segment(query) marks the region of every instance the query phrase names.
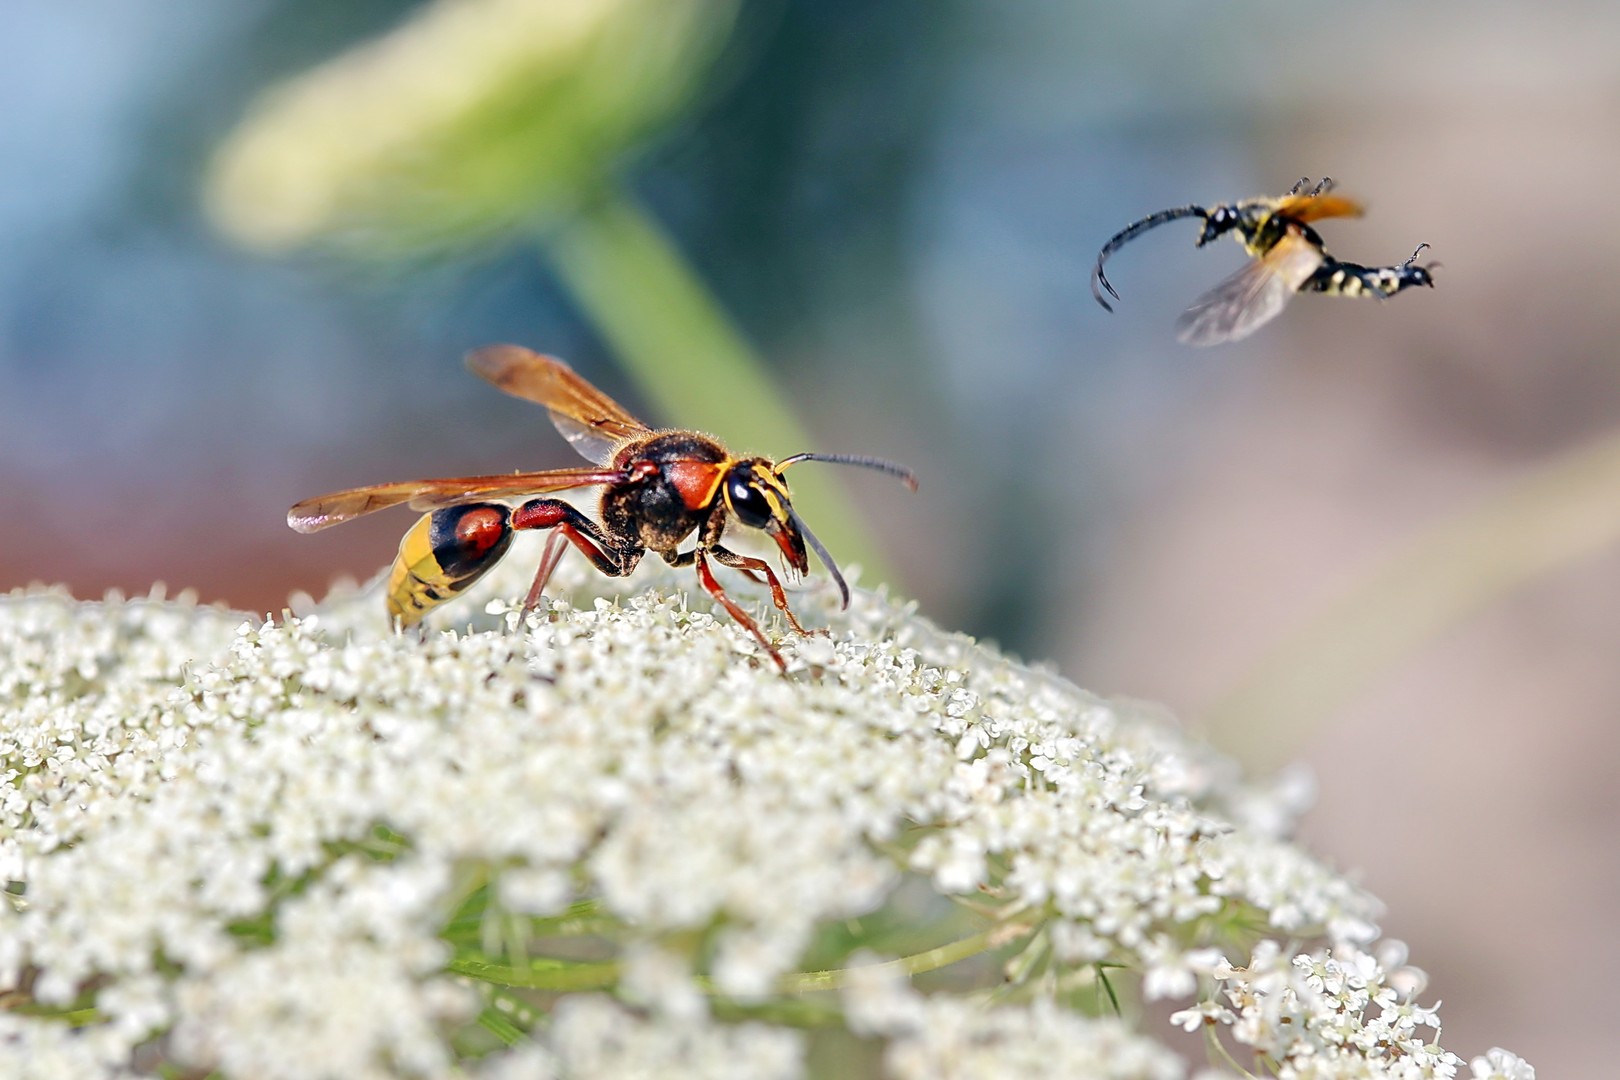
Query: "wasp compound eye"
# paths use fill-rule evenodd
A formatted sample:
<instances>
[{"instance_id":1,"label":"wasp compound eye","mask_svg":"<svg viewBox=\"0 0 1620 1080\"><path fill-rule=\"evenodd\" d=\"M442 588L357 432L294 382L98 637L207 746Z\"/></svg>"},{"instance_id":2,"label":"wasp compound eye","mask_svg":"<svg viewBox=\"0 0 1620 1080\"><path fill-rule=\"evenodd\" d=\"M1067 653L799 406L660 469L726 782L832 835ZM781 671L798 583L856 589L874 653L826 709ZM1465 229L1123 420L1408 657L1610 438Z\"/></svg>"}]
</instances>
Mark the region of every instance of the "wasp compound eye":
<instances>
[{"instance_id":1,"label":"wasp compound eye","mask_svg":"<svg viewBox=\"0 0 1620 1080\"><path fill-rule=\"evenodd\" d=\"M769 503L760 490L746 477L734 472L727 480L727 502L741 524L756 528L765 528L772 520L772 511Z\"/></svg>"}]
</instances>

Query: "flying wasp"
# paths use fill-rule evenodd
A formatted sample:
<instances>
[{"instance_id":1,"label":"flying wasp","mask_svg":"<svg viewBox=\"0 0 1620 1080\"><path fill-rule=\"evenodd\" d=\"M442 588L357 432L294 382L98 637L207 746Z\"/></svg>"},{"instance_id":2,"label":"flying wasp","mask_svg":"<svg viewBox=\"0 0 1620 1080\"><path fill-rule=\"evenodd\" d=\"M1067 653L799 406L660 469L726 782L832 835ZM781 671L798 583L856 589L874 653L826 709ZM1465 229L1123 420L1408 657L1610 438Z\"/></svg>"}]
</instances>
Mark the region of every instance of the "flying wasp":
<instances>
[{"instance_id":1,"label":"flying wasp","mask_svg":"<svg viewBox=\"0 0 1620 1080\"><path fill-rule=\"evenodd\" d=\"M1244 338L1278 315L1293 293L1306 291L1340 295L1386 298L1412 286L1434 286L1429 266L1416 265L1417 256L1429 245L1421 244L1405 262L1387 267L1368 267L1335 259L1310 223L1327 218L1361 216L1361 204L1332 192L1333 182L1326 178L1307 191L1308 179L1300 179L1286 196L1253 198L1209 209L1193 205L1161 211L1140 219L1112 237L1100 251L1091 279L1092 295L1105 310L1113 310L1102 293L1120 299L1104 271L1104 262L1120 247L1142 233L1167 222L1186 217L1200 217L1205 225L1195 245L1201 247L1230 231L1253 260L1194 301L1177 320L1178 340L1191 345L1208 346Z\"/></svg>"},{"instance_id":2,"label":"flying wasp","mask_svg":"<svg viewBox=\"0 0 1620 1080\"><path fill-rule=\"evenodd\" d=\"M783 473L796 462L817 461L865 467L894 475L915 491L917 481L909 469L874 458L801 452L777 462L761 457L737 457L714 438L688 429L649 429L560 360L513 345L494 345L471 352L466 359L471 370L505 392L546 406L557 429L593 467L380 484L323 495L297 503L287 512L290 527L306 534L402 503L427 512L404 536L389 575L386 610L402 628L417 624L429 610L463 592L501 560L517 530L552 530L523 610L534 609L567 545L572 543L603 575L627 576L649 550L673 566L694 565L700 583L761 645L784 672L785 661L749 615L727 595L710 568L710 559L768 584L774 603L797 633L806 633L790 608L781 581L768 563L722 546L721 538L731 519L771 536L793 574L808 573L807 545L829 571L847 608L850 592L835 562L793 507ZM600 486L599 523L561 499L534 496ZM677 547L696 532L696 546L681 552ZM527 500L515 508L496 500Z\"/></svg>"}]
</instances>

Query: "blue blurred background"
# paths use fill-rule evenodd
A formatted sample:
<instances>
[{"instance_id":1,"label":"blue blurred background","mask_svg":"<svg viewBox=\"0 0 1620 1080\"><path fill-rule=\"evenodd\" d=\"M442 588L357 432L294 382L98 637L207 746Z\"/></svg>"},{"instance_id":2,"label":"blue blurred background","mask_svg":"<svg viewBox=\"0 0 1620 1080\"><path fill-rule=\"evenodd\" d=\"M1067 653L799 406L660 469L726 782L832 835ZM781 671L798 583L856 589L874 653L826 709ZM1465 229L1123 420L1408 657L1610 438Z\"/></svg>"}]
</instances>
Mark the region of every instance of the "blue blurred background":
<instances>
[{"instance_id":1,"label":"blue blurred background","mask_svg":"<svg viewBox=\"0 0 1620 1080\"><path fill-rule=\"evenodd\" d=\"M1385 2L1318 8L1270 4L765 0L716 16L715 51L657 119L605 151L602 168L660 225L777 382L814 443L738 447L778 456L808 448L883 455L915 466L924 486L911 498L871 476L839 476L898 590L939 623L991 638L1100 692L1159 699L1261 768L1303 757L1319 777L1309 839L1392 904L1387 931L1409 939L1445 1005L1446 1045L1472 1055L1501 1042L1553 1075L1596 1075L1607 1046L1606 975L1619 953L1620 566L1602 509L1615 500L1612 471L1560 489L1599 517L1550 571L1512 589L1481 574L1443 618L1370 599L1372 646L1385 627L1394 653L1345 685L1324 683L1296 726L1252 728L1236 692L1420 536L1620 428L1620 193L1620 9L1611 3ZM650 419L672 424L568 285L543 242L485 238L407 257L358 259L320 243L269 256L209 217L211 162L267 89L410 25L436 5L386 0L81 0L0 7L0 589L50 580L88 597L163 581L254 611L279 610L289 592L380 568L408 522L385 515L310 539L285 528L285 507L317 491L379 480L572 464L569 452L534 408L498 396L460 368L466 348L507 339L560 355ZM1087 295L1090 264L1110 233L1153 209L1282 191L1301 175L1330 175L1370 207L1366 220L1324 223L1334 253L1365 264L1397 263L1421 240L1433 245L1439 287L1383 303L1304 297L1248 342L1200 353L1176 345L1170 325L1182 305L1242 262L1236 245L1195 252L1188 222L1149 233L1109 264L1124 300L1109 317ZM1465 562L1446 553L1416 566L1420 583ZM1516 544L1514 516L1484 539Z\"/></svg>"}]
</instances>

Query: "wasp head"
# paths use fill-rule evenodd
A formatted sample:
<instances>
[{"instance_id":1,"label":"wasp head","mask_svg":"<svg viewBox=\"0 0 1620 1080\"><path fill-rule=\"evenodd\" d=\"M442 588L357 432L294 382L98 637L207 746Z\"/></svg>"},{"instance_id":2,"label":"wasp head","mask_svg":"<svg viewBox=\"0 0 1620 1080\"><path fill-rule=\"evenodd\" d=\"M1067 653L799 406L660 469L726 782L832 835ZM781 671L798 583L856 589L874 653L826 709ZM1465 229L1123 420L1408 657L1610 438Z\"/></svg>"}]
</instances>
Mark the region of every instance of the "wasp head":
<instances>
[{"instance_id":1,"label":"wasp head","mask_svg":"<svg viewBox=\"0 0 1620 1080\"><path fill-rule=\"evenodd\" d=\"M1218 238L1239 225L1242 219L1242 215L1237 207L1232 205L1217 206L1205 216L1205 225L1196 245L1200 247Z\"/></svg>"},{"instance_id":2,"label":"wasp head","mask_svg":"<svg viewBox=\"0 0 1620 1080\"><path fill-rule=\"evenodd\" d=\"M914 491L918 482L909 469L879 459L839 454L799 453L774 464L767 459L755 458L738 462L729 469L722 486L722 493L727 509L743 524L766 531L777 543L789 565L801 574L808 571L807 547L814 552L833 578L840 592L842 604L846 609L850 599L848 586L833 558L793 508L790 494L781 474L790 466L803 461L814 461L857 466L887 473L899 479Z\"/></svg>"},{"instance_id":3,"label":"wasp head","mask_svg":"<svg viewBox=\"0 0 1620 1080\"><path fill-rule=\"evenodd\" d=\"M791 497L785 482L766 459L756 458L738 462L729 469L722 484L722 494L727 510L743 525L763 530L777 543L788 566L800 574L808 572L808 557L802 523L791 505Z\"/></svg>"}]
</instances>

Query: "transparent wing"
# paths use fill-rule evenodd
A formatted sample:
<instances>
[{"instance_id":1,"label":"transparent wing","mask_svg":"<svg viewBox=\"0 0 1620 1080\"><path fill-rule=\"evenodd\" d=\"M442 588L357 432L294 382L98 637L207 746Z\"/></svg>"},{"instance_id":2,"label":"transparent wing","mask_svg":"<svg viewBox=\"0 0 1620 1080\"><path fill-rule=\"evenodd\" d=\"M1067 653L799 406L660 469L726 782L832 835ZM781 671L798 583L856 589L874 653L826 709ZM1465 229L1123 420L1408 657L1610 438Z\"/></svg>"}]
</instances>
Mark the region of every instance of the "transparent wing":
<instances>
[{"instance_id":1,"label":"transparent wing","mask_svg":"<svg viewBox=\"0 0 1620 1080\"><path fill-rule=\"evenodd\" d=\"M516 345L494 345L470 352L466 362L473 371L506 393L546 406L557 429L582 456L600 465L608 464L616 447L626 440L651 430L560 360Z\"/></svg>"},{"instance_id":2,"label":"transparent wing","mask_svg":"<svg viewBox=\"0 0 1620 1080\"><path fill-rule=\"evenodd\" d=\"M1251 334L1279 314L1291 296L1307 281L1324 259L1324 253L1298 232L1290 232L1261 258L1250 263L1209 290L1184 311L1177 321L1178 340L1189 345L1208 346L1239 340Z\"/></svg>"},{"instance_id":3,"label":"transparent wing","mask_svg":"<svg viewBox=\"0 0 1620 1080\"><path fill-rule=\"evenodd\" d=\"M300 533L311 533L394 505L407 504L420 511L487 499L510 499L588 486L622 482L629 477L624 471L582 468L399 482L367 486L314 497L295 504L288 512L288 525Z\"/></svg>"}]
</instances>

